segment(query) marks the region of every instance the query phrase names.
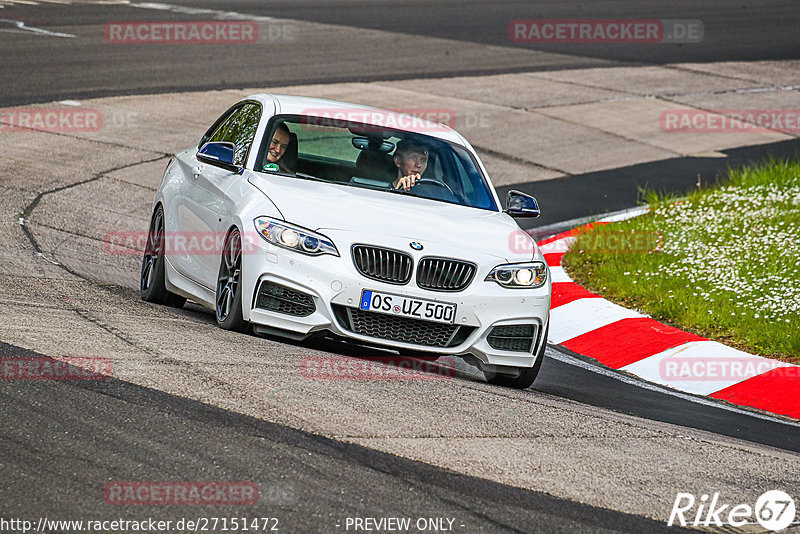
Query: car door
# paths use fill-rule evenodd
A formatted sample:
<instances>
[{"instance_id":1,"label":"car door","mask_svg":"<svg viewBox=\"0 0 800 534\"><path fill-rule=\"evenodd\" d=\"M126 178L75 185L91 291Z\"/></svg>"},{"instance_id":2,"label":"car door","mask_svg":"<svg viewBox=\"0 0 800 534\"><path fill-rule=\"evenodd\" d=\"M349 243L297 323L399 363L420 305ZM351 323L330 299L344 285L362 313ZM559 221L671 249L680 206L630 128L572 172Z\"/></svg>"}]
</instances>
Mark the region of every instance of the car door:
<instances>
[{"instance_id":1,"label":"car door","mask_svg":"<svg viewBox=\"0 0 800 534\"><path fill-rule=\"evenodd\" d=\"M227 222L236 207L226 193L234 181L242 179L241 174L197 159L197 149L189 153L184 163L186 180L181 202L177 209L177 218L181 231L177 237L186 245L177 247L181 273L211 290L215 289L221 253ZM261 113L260 103L247 102L230 111L211 135L204 136L205 141L231 142L235 146L234 163L243 167L252 143Z\"/></svg>"}]
</instances>

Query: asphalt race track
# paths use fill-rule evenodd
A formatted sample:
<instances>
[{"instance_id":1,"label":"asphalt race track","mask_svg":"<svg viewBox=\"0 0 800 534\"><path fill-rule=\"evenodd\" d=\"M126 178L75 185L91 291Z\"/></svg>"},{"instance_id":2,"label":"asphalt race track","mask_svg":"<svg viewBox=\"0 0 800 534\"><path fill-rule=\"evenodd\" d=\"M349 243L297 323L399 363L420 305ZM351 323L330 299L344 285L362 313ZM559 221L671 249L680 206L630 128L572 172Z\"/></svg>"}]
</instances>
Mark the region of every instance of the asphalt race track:
<instances>
[{"instance_id":1,"label":"asphalt race track","mask_svg":"<svg viewBox=\"0 0 800 534\"><path fill-rule=\"evenodd\" d=\"M800 498L800 423L644 384L550 347L534 387L521 392L490 386L473 366L457 361L452 379L390 380L308 380L300 370L308 358L343 358L364 363L386 362L393 353L321 337L300 343L221 331L212 314L191 303L179 310L143 303L137 294L139 256L102 254L103 236L111 229L145 229L154 194L170 154L188 145L244 88L305 86L308 91L341 83L404 80L432 80L456 76L662 65L681 76L677 63L799 59L798 10L788 2L643 2L553 3L455 1L176 1L168 4L92 1L23 3L0 0L0 107L19 107L73 99L113 115L133 112L139 119L99 133L0 131L0 240L0 285L6 320L0 327L0 357L104 357L112 363L113 379L96 381L0 381L0 532L4 520L194 519L220 517L275 518L280 532L366 532L353 526L352 518L443 519L411 532L656 532L679 529L666 527L677 493L720 494L727 504L753 503L765 490L780 489ZM674 157L497 187L501 195L512 188L534 193L546 209L532 230L636 205L640 186L682 192L735 166L767 157L796 155L800 142L795 138L722 150L706 157ZM510 19L680 19L704 21L705 45L517 45L508 41ZM205 20L220 16L249 18L303 37L287 41L278 37L254 54L242 45L113 45L102 38L108 21ZM108 484L126 481L240 481L257 485L260 494L255 504L234 506L138 506L114 504L103 493ZM490 158L506 148L488 142L478 148ZM721 532L763 532L755 526ZM54 527L42 531L81 531Z\"/></svg>"},{"instance_id":2,"label":"asphalt race track","mask_svg":"<svg viewBox=\"0 0 800 534\"><path fill-rule=\"evenodd\" d=\"M126 2L75 2L67 9L55 2L35 6L3 2L0 30L18 31L11 21L24 21L31 27L94 38L30 41L30 32L4 33L3 83L0 87L0 105L117 94L237 87L262 87L302 83L381 80L616 65L796 58L800 38L794 30L800 23L800 12L781 0L728 2L721 0L708 2L647 0L632 6L621 2L568 3L554 2L535 4L522 0L361 1L357 0L243 1L181 0L156 4L157 8L132 7ZM509 42L509 22L516 19L678 19L703 21L704 31L703 46L691 46L682 43L589 45L583 44L517 44ZM278 21L271 32L262 30L260 39L270 45L254 57L244 45L161 47L158 62L152 61L152 49L147 46L110 46L101 36L104 23L122 20L208 20L231 10L247 18L262 17ZM294 39L284 39L283 29Z\"/></svg>"}]
</instances>

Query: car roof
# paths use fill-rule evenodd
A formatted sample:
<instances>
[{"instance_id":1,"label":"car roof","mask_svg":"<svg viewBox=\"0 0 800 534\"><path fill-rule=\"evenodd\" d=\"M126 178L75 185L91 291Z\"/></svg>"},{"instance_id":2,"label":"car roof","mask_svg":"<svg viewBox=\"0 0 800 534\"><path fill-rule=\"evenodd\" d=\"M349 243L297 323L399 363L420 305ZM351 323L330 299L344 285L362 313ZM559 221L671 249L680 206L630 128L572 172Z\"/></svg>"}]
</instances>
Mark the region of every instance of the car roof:
<instances>
[{"instance_id":1,"label":"car roof","mask_svg":"<svg viewBox=\"0 0 800 534\"><path fill-rule=\"evenodd\" d=\"M300 96L260 93L248 97L247 99L261 101L265 104L274 103L276 108L276 114L303 115L347 119L378 126L383 126L430 136L456 143L462 146L468 146L463 137L445 124L442 124L400 112L352 103L326 99ZM455 118L453 110L439 110L431 109L430 113L444 112ZM423 107L418 111L425 111Z\"/></svg>"}]
</instances>

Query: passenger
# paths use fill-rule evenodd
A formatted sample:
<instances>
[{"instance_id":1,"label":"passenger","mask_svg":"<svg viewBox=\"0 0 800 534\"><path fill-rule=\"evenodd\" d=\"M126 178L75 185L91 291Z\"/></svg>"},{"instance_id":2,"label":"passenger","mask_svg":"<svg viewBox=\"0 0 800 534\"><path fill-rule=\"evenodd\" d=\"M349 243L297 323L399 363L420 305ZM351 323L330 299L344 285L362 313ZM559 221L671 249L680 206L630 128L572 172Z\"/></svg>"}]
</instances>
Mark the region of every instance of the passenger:
<instances>
[{"instance_id":1,"label":"passenger","mask_svg":"<svg viewBox=\"0 0 800 534\"><path fill-rule=\"evenodd\" d=\"M403 139L405 140L398 141L394 156L394 163L397 168L397 177L392 184L394 189L401 189L407 191L419 182L427 167L429 154L428 149L425 145L416 141Z\"/></svg>"},{"instance_id":2,"label":"passenger","mask_svg":"<svg viewBox=\"0 0 800 534\"><path fill-rule=\"evenodd\" d=\"M291 137L291 132L285 123L281 123L274 132L272 137L263 168L265 170L280 170L289 173L293 173L294 169L290 169L282 159L289 145Z\"/></svg>"}]
</instances>

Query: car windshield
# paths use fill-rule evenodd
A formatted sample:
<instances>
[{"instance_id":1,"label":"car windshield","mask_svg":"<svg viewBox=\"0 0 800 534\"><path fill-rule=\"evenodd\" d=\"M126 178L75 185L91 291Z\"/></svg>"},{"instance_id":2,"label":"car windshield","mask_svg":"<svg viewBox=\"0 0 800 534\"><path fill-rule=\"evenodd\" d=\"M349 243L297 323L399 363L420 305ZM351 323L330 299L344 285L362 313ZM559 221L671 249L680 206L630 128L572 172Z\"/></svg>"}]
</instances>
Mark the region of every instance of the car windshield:
<instances>
[{"instance_id":1,"label":"car windshield","mask_svg":"<svg viewBox=\"0 0 800 534\"><path fill-rule=\"evenodd\" d=\"M477 208L497 211L496 203L489 187L472 155L464 148L431 136L359 123L304 116L280 116L272 119L259 151L255 169L262 172L285 174L299 178L329 182L354 187L385 191L389 194L402 194ZM404 176L418 173L414 186L407 191L398 185L398 179ZM284 147L283 154L278 147Z\"/></svg>"}]
</instances>

